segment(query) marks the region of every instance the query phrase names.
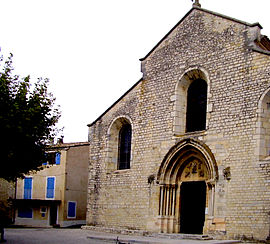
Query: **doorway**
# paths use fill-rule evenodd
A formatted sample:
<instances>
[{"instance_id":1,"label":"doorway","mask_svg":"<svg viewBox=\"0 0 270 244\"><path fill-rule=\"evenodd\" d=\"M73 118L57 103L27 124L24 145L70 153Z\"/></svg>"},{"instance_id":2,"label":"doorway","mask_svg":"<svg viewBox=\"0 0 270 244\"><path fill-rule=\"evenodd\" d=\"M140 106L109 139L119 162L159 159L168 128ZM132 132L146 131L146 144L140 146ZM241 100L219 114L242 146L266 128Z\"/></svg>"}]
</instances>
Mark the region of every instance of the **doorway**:
<instances>
[{"instance_id":1,"label":"doorway","mask_svg":"<svg viewBox=\"0 0 270 244\"><path fill-rule=\"evenodd\" d=\"M203 234L203 229L205 218L206 194L206 185L205 181L198 181L196 182L184 182L181 184L180 195L180 233L191 234Z\"/></svg>"},{"instance_id":2,"label":"doorway","mask_svg":"<svg viewBox=\"0 0 270 244\"><path fill-rule=\"evenodd\" d=\"M50 225L53 226L57 224L57 205L51 205L50 208Z\"/></svg>"}]
</instances>

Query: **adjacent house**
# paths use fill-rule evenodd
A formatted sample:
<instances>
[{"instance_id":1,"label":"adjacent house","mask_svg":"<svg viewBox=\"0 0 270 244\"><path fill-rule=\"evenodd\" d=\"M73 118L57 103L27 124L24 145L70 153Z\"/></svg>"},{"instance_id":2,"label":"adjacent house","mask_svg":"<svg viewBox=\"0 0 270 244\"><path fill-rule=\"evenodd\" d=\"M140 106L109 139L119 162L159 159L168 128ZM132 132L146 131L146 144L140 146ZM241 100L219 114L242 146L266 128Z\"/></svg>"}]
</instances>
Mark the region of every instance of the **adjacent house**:
<instances>
[{"instance_id":1,"label":"adjacent house","mask_svg":"<svg viewBox=\"0 0 270 244\"><path fill-rule=\"evenodd\" d=\"M89 142L80 142L78 143L62 143L51 147L47 150L49 161L44 163L41 170L36 173L26 175L24 179L19 179L17 183L15 205L16 209L15 220L15 225L39 227L58 226L62 227L85 224L86 216L87 188L88 176Z\"/></svg>"},{"instance_id":2,"label":"adjacent house","mask_svg":"<svg viewBox=\"0 0 270 244\"><path fill-rule=\"evenodd\" d=\"M90 156L87 215L87 228L115 231L145 231L152 232L214 235L218 238L241 238L265 240L269 237L270 221L269 217L270 205L270 42L267 36L261 34L262 26L258 23L252 24L201 8L199 2L195 1L192 8L141 61L142 78L98 118L89 125Z\"/></svg>"}]
</instances>

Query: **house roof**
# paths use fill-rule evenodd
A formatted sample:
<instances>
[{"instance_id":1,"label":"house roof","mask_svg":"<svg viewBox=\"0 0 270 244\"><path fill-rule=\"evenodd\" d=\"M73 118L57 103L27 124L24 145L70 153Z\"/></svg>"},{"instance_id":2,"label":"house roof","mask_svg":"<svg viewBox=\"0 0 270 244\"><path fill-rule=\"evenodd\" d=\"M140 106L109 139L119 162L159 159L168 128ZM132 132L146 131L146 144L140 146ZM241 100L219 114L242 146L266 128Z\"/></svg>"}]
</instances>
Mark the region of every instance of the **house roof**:
<instances>
[{"instance_id":1,"label":"house roof","mask_svg":"<svg viewBox=\"0 0 270 244\"><path fill-rule=\"evenodd\" d=\"M237 23L245 25L251 27L257 26L261 29L263 28L258 22L251 24L234 18L224 15L196 6L193 5L193 6L190 11L188 11L184 17L164 36L150 51L146 56L140 59L140 61L143 61L148 58L159 45L174 31L179 24L181 24L188 15L195 10L197 10L210 14L223 18L230 20ZM99 116L96 120L86 126L90 127L96 123L99 120L115 105L127 94L143 80L143 78L142 78L137 82L126 92L115 102L104 112ZM267 45L264 41L264 44L260 43L260 44L261 45L257 44L258 46L262 45L265 47L266 45L268 49L268 43ZM253 49L255 50L253 51L261 51L259 50ZM266 48L262 48L265 50L266 50ZM269 46L270 48L270 43Z\"/></svg>"},{"instance_id":2,"label":"house roof","mask_svg":"<svg viewBox=\"0 0 270 244\"><path fill-rule=\"evenodd\" d=\"M60 143L53 145L49 146L49 148L54 149L68 148L73 147L85 146L89 145L89 142L75 142L73 143Z\"/></svg>"}]
</instances>

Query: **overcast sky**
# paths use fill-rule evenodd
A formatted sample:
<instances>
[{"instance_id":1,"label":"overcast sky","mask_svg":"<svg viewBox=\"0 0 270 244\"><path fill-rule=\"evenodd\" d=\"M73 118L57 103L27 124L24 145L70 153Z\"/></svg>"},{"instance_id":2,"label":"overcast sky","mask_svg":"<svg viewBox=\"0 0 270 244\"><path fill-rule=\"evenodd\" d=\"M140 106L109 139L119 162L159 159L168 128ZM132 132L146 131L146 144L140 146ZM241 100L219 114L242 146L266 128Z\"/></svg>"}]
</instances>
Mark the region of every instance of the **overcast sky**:
<instances>
[{"instance_id":1,"label":"overcast sky","mask_svg":"<svg viewBox=\"0 0 270 244\"><path fill-rule=\"evenodd\" d=\"M23 77L29 74L35 82L36 77L50 78L50 89L56 98L56 103L61 106L62 116L58 127L64 126L64 142L87 141L88 124L92 122L110 106L135 83L141 78L140 65L139 59L145 56L192 7L192 0L0 0L0 46L6 58L11 51L14 56L14 64L17 74ZM269 0L200 0L202 7L250 23L259 22L263 27L262 34L270 36Z\"/></svg>"}]
</instances>

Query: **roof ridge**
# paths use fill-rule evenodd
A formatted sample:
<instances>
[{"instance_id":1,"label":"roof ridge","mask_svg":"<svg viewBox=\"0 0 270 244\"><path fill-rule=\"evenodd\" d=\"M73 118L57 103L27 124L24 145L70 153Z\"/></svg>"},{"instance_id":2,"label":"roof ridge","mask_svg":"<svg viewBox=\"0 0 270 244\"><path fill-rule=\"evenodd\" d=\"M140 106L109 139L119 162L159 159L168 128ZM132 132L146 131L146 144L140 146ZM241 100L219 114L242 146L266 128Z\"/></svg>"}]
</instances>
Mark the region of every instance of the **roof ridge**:
<instances>
[{"instance_id":1,"label":"roof ridge","mask_svg":"<svg viewBox=\"0 0 270 244\"><path fill-rule=\"evenodd\" d=\"M144 61L167 37L174 31L177 27L192 11L196 9L197 10L205 12L213 15L227 19L244 25L252 27L257 26L262 29L263 28L258 22L251 24L247 22L225 15L212 11L200 7L194 6L184 15L184 16L181 20L177 22L177 23L162 39L149 51L145 57L139 59L140 61Z\"/></svg>"}]
</instances>

